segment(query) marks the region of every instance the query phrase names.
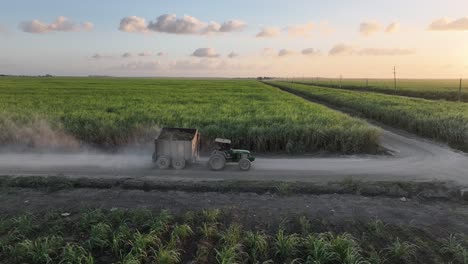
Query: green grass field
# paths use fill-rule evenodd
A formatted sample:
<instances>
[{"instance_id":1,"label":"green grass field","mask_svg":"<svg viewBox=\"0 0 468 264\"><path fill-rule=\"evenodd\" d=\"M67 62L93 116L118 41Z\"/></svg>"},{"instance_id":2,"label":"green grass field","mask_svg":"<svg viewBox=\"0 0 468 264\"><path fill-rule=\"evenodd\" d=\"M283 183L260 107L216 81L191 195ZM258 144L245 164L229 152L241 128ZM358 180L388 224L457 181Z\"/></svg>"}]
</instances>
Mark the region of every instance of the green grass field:
<instances>
[{"instance_id":1,"label":"green grass field","mask_svg":"<svg viewBox=\"0 0 468 264\"><path fill-rule=\"evenodd\" d=\"M155 127L194 127L199 129L206 139L220 137L231 138L235 147L249 149L259 152L291 151L298 152L308 152L325 151L343 153L374 153L378 146L379 130L370 126L365 122L334 111L253 80L207 80L116 78L57 78L3 77L0 81L0 143L9 144L35 137L39 137L38 141L54 141L56 135L63 137L71 136L85 143L108 148L124 145L139 137L150 139L156 135ZM53 134L41 137L37 134Z\"/></svg>"},{"instance_id":2,"label":"green grass field","mask_svg":"<svg viewBox=\"0 0 468 264\"><path fill-rule=\"evenodd\" d=\"M361 92L326 88L308 85L282 82L271 82L271 84L288 89L307 98L314 100L321 101L335 106L345 108L357 113L367 118L376 120L388 125L404 129L424 137L432 138L440 141L449 143L453 147L461 150L468 151L468 108L465 103L438 101L414 98L395 96L369 92Z\"/></svg>"},{"instance_id":3,"label":"green grass field","mask_svg":"<svg viewBox=\"0 0 468 264\"><path fill-rule=\"evenodd\" d=\"M394 88L394 83L393 79L345 79L341 80L341 86L339 79L316 78L318 79L295 79L294 82L319 86L334 88L339 88L352 90L373 91L373 92L422 98L438 100L458 101L459 93L459 80L451 79L438 79L434 80L412 79L405 79L397 80L397 89ZM462 84L461 96L460 97L461 101L468 102L468 80L465 80Z\"/></svg>"},{"instance_id":4,"label":"green grass field","mask_svg":"<svg viewBox=\"0 0 468 264\"><path fill-rule=\"evenodd\" d=\"M440 238L413 228L388 225L377 219L367 223L354 223L343 228L353 233L344 231L332 232L323 219L309 219L302 217L290 221L287 225L265 229L258 227L251 229L243 227L221 211L216 209L197 212L188 212L177 218L165 211L157 212L142 209L130 211L119 209L109 211L97 209L63 217L60 213L39 214L35 215L28 214L0 219L0 258L2 263L75 263L79 264L112 263L132 264L143 263L173 264L180 263L216 263L221 264L244 263L313 263L336 264L347 263L351 264L380 263L466 263L468 254L467 249L467 239L461 235L451 235L447 238Z\"/></svg>"}]
</instances>

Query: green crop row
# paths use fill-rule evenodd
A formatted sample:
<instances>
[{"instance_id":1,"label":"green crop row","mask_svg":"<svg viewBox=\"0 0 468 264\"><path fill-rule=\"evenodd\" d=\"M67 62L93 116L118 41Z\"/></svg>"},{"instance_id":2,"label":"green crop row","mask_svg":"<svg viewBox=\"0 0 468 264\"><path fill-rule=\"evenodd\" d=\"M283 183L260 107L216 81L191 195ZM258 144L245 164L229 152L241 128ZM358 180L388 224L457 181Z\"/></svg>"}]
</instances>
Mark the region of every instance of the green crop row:
<instances>
[{"instance_id":1,"label":"green crop row","mask_svg":"<svg viewBox=\"0 0 468 264\"><path fill-rule=\"evenodd\" d=\"M202 80L168 79L112 78L17 78L5 77L0 79L0 145L23 140L36 139L29 144L47 144L47 141L70 141L70 136L81 142L101 147L111 147L120 146L141 137L148 140L155 136L157 128L166 127L194 127L200 130L205 139L223 137L231 139L235 147L248 149L259 152L312 152L323 151L343 153L374 153L378 147L379 130L370 126L365 122L315 104L253 80Z\"/></svg>"},{"instance_id":2,"label":"green crop row","mask_svg":"<svg viewBox=\"0 0 468 264\"><path fill-rule=\"evenodd\" d=\"M447 143L454 148L466 151L468 151L468 108L465 103L438 101L381 94L369 92L361 92L326 88L314 86L282 82L271 82L270 84L287 90L310 99L324 102L334 106L346 108L367 118L376 120L388 125L404 129L424 137L432 138Z\"/></svg>"},{"instance_id":3,"label":"green crop row","mask_svg":"<svg viewBox=\"0 0 468 264\"><path fill-rule=\"evenodd\" d=\"M305 84L323 87L336 88L351 90L370 91L380 93L413 97L437 100L458 101L459 99L464 102L468 102L468 80L462 82L462 86L461 93L459 92L460 80L452 79L429 80L417 79L412 80L408 79L397 80L397 86L395 90L394 80L388 79L337 79L317 78L315 79L295 79L291 81L296 83Z\"/></svg>"},{"instance_id":4,"label":"green crop row","mask_svg":"<svg viewBox=\"0 0 468 264\"><path fill-rule=\"evenodd\" d=\"M185 263L216 263L223 264L246 263L321 263L325 264L410 263L465 263L468 259L467 242L462 235L452 235L447 239L434 238L421 230L412 232L409 228L388 225L378 219L365 223L355 223L356 227L346 226L356 234L344 232L335 233L327 230L318 231L321 219L298 218L291 221L287 229L284 224L276 228L249 230L228 218L226 214L217 209L186 213L182 216L175 217L166 211L157 212L141 209L130 211L115 208L111 210L89 210L74 214L53 213L32 215L27 214L9 218L0 218L0 263L29 263L33 264L56 263L90 264L99 263L118 263L127 264L150 263L168 264Z\"/></svg>"}]
</instances>

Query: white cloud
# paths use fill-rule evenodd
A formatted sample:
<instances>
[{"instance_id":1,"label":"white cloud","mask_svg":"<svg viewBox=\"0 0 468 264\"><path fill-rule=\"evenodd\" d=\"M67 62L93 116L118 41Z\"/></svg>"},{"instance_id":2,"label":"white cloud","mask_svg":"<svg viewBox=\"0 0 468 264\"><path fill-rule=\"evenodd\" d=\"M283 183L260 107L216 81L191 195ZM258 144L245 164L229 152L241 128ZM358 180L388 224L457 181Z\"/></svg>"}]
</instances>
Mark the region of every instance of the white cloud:
<instances>
[{"instance_id":1,"label":"white cloud","mask_svg":"<svg viewBox=\"0 0 468 264\"><path fill-rule=\"evenodd\" d=\"M138 53L138 56L141 57L148 57L152 56L152 53L150 52L145 52L147 51Z\"/></svg>"},{"instance_id":2,"label":"white cloud","mask_svg":"<svg viewBox=\"0 0 468 264\"><path fill-rule=\"evenodd\" d=\"M67 18L62 16L60 16L52 23L48 26L49 30L52 31L78 31L79 29L79 27L77 26Z\"/></svg>"},{"instance_id":3,"label":"white cloud","mask_svg":"<svg viewBox=\"0 0 468 264\"><path fill-rule=\"evenodd\" d=\"M190 16L183 16L182 18L178 18L173 14L165 14L160 16L159 16L155 22L149 22L148 29L153 31L158 32L173 34L200 34L203 30L205 28L205 24L201 21L194 17Z\"/></svg>"},{"instance_id":4,"label":"white cloud","mask_svg":"<svg viewBox=\"0 0 468 264\"><path fill-rule=\"evenodd\" d=\"M280 35L281 33L281 29L276 27L265 27L255 36L259 38L268 37L275 37Z\"/></svg>"},{"instance_id":5,"label":"white cloud","mask_svg":"<svg viewBox=\"0 0 468 264\"><path fill-rule=\"evenodd\" d=\"M366 48L358 51L358 55L367 56L398 56L411 55L415 53L415 51L410 49L395 49L375 48Z\"/></svg>"},{"instance_id":6,"label":"white cloud","mask_svg":"<svg viewBox=\"0 0 468 264\"><path fill-rule=\"evenodd\" d=\"M210 60L202 59L204 60L181 60L173 62L169 67L170 70L185 71L195 71L214 70L219 68L222 66L219 62L215 62Z\"/></svg>"},{"instance_id":7,"label":"white cloud","mask_svg":"<svg viewBox=\"0 0 468 264\"><path fill-rule=\"evenodd\" d=\"M196 50L192 53L192 56L197 57L211 58L215 58L220 57L220 53L219 55L213 48L200 48Z\"/></svg>"},{"instance_id":8,"label":"white cloud","mask_svg":"<svg viewBox=\"0 0 468 264\"><path fill-rule=\"evenodd\" d=\"M97 53L95 54L90 58L92 58L97 60L102 58L104 57L100 54Z\"/></svg>"},{"instance_id":9,"label":"white cloud","mask_svg":"<svg viewBox=\"0 0 468 264\"><path fill-rule=\"evenodd\" d=\"M91 22L85 22L80 25L78 25L73 22L68 18L63 16L60 16L53 22L49 24L43 22L36 19L31 21L27 21L20 23L19 28L24 32L38 34L51 32L56 31L67 32L71 32L83 30L88 31L92 30L94 26Z\"/></svg>"},{"instance_id":10,"label":"white cloud","mask_svg":"<svg viewBox=\"0 0 468 264\"><path fill-rule=\"evenodd\" d=\"M434 21L430 24L429 29L429 30L438 31L468 31L468 17L464 17L459 19L453 20L446 18L442 18Z\"/></svg>"},{"instance_id":11,"label":"white cloud","mask_svg":"<svg viewBox=\"0 0 468 264\"><path fill-rule=\"evenodd\" d=\"M381 24L375 21L365 21L367 22L362 22L359 27L359 32L364 36L370 36L382 30L382 28Z\"/></svg>"},{"instance_id":12,"label":"white cloud","mask_svg":"<svg viewBox=\"0 0 468 264\"><path fill-rule=\"evenodd\" d=\"M277 52L275 49L271 48L266 48L262 49L262 53L261 51L262 56L271 57L269 56L274 56L278 53Z\"/></svg>"},{"instance_id":13,"label":"white cloud","mask_svg":"<svg viewBox=\"0 0 468 264\"><path fill-rule=\"evenodd\" d=\"M82 26L83 30L88 31L92 31L94 28L94 24L90 22L85 22L81 24L83 25Z\"/></svg>"},{"instance_id":14,"label":"white cloud","mask_svg":"<svg viewBox=\"0 0 468 264\"><path fill-rule=\"evenodd\" d=\"M386 48L365 48L359 49L353 46L344 44L337 44L329 51L329 55L333 56L334 55L349 55L372 56L402 56L415 54L415 51L411 49Z\"/></svg>"},{"instance_id":15,"label":"white cloud","mask_svg":"<svg viewBox=\"0 0 468 264\"><path fill-rule=\"evenodd\" d=\"M318 51L313 48L307 48L305 49L304 49L300 52L304 55L315 55L319 54L319 51Z\"/></svg>"},{"instance_id":16,"label":"white cloud","mask_svg":"<svg viewBox=\"0 0 468 264\"><path fill-rule=\"evenodd\" d=\"M30 33L44 33L49 31L48 26L48 25L38 20L31 20L33 21L23 22L20 24L20 28L25 32Z\"/></svg>"},{"instance_id":17,"label":"white cloud","mask_svg":"<svg viewBox=\"0 0 468 264\"><path fill-rule=\"evenodd\" d=\"M398 32L400 28L400 24L398 22L394 22L390 24L386 27L385 32L388 33L394 33Z\"/></svg>"},{"instance_id":18,"label":"white cloud","mask_svg":"<svg viewBox=\"0 0 468 264\"><path fill-rule=\"evenodd\" d=\"M315 26L313 22L310 22L305 24L299 25L295 25L289 26L285 29L289 37L305 37L310 36L311 33Z\"/></svg>"},{"instance_id":19,"label":"white cloud","mask_svg":"<svg viewBox=\"0 0 468 264\"><path fill-rule=\"evenodd\" d=\"M350 55L354 53L355 52L355 48L352 46L344 44L337 44L329 51L329 55L333 56L338 55Z\"/></svg>"},{"instance_id":20,"label":"white cloud","mask_svg":"<svg viewBox=\"0 0 468 264\"><path fill-rule=\"evenodd\" d=\"M140 17L134 16L130 16L121 19L119 29L120 31L129 32L146 32L148 31L146 21L145 19Z\"/></svg>"},{"instance_id":21,"label":"white cloud","mask_svg":"<svg viewBox=\"0 0 468 264\"><path fill-rule=\"evenodd\" d=\"M133 62L116 66L109 68L110 70L125 71L150 72L160 70L164 70L166 67L159 62L157 61L150 62L136 61L138 62Z\"/></svg>"},{"instance_id":22,"label":"white cloud","mask_svg":"<svg viewBox=\"0 0 468 264\"><path fill-rule=\"evenodd\" d=\"M283 57L292 55L296 53L295 51L286 49L282 49L278 52L278 56Z\"/></svg>"},{"instance_id":23,"label":"white cloud","mask_svg":"<svg viewBox=\"0 0 468 264\"><path fill-rule=\"evenodd\" d=\"M0 35L9 35L10 33L10 31L4 26L0 25Z\"/></svg>"},{"instance_id":24,"label":"white cloud","mask_svg":"<svg viewBox=\"0 0 468 264\"><path fill-rule=\"evenodd\" d=\"M173 34L178 34L199 35L215 33L224 33L238 31L242 31L246 26L245 22L238 20L231 20L220 24L217 22L206 23L194 17L185 15L179 19L175 14L163 14L154 21L149 21L148 24L144 18L133 16L122 18L120 23L119 30L126 32L133 32L146 33L151 31L155 32Z\"/></svg>"},{"instance_id":25,"label":"white cloud","mask_svg":"<svg viewBox=\"0 0 468 264\"><path fill-rule=\"evenodd\" d=\"M99 53L95 53L95 54L91 56L91 59L97 60L106 59L115 59L116 57L112 55L106 55Z\"/></svg>"},{"instance_id":26,"label":"white cloud","mask_svg":"<svg viewBox=\"0 0 468 264\"><path fill-rule=\"evenodd\" d=\"M224 22L220 28L219 31L222 32L226 32L241 31L246 28L247 24L245 22L238 20L229 20L231 21Z\"/></svg>"},{"instance_id":27,"label":"white cloud","mask_svg":"<svg viewBox=\"0 0 468 264\"><path fill-rule=\"evenodd\" d=\"M211 22L202 30L202 34L210 34L215 33L220 31L221 25L219 23L215 22Z\"/></svg>"},{"instance_id":28,"label":"white cloud","mask_svg":"<svg viewBox=\"0 0 468 264\"><path fill-rule=\"evenodd\" d=\"M236 54L238 53L232 52L228 54L228 58L232 58L230 59L238 57L240 55Z\"/></svg>"},{"instance_id":29,"label":"white cloud","mask_svg":"<svg viewBox=\"0 0 468 264\"><path fill-rule=\"evenodd\" d=\"M122 58L128 58L132 57L132 54L128 52L126 52L122 54Z\"/></svg>"}]
</instances>

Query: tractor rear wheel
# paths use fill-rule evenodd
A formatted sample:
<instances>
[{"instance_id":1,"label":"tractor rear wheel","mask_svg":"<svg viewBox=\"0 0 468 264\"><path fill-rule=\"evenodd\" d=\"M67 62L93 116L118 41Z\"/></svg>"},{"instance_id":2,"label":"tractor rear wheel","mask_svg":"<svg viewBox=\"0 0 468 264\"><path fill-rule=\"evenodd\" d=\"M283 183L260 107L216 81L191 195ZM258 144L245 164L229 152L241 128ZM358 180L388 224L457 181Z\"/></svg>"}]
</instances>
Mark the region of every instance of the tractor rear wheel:
<instances>
[{"instance_id":1,"label":"tractor rear wheel","mask_svg":"<svg viewBox=\"0 0 468 264\"><path fill-rule=\"evenodd\" d=\"M169 158L165 156L162 156L157 159L156 163L159 169L167 169L170 167L171 161L170 163L170 158Z\"/></svg>"},{"instance_id":2,"label":"tractor rear wheel","mask_svg":"<svg viewBox=\"0 0 468 264\"><path fill-rule=\"evenodd\" d=\"M251 164L250 160L249 160L245 158L239 160L239 164L240 170L245 171L246 171L250 170L251 166Z\"/></svg>"},{"instance_id":3,"label":"tractor rear wheel","mask_svg":"<svg viewBox=\"0 0 468 264\"><path fill-rule=\"evenodd\" d=\"M209 160L209 165L211 169L216 171L223 170L225 166L226 162L226 160L224 156L220 154L215 154L211 156Z\"/></svg>"},{"instance_id":4,"label":"tractor rear wheel","mask_svg":"<svg viewBox=\"0 0 468 264\"><path fill-rule=\"evenodd\" d=\"M172 162L172 167L177 170L181 170L185 168L186 164L186 161L183 159L173 159Z\"/></svg>"}]
</instances>

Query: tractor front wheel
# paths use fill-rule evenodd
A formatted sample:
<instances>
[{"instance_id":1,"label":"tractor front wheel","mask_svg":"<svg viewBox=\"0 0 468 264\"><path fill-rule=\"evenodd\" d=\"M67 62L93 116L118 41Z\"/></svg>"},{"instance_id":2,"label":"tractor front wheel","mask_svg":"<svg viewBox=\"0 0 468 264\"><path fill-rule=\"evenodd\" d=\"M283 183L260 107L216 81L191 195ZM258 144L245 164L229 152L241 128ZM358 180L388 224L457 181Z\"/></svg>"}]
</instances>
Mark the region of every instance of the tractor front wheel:
<instances>
[{"instance_id":1,"label":"tractor front wheel","mask_svg":"<svg viewBox=\"0 0 468 264\"><path fill-rule=\"evenodd\" d=\"M216 171L223 170L225 166L226 160L224 156L220 154L215 154L211 156L209 160L209 165L211 169Z\"/></svg>"},{"instance_id":2,"label":"tractor front wheel","mask_svg":"<svg viewBox=\"0 0 468 264\"><path fill-rule=\"evenodd\" d=\"M250 170L251 166L251 164L250 160L244 158L240 160L239 159L239 164L240 170L245 171L246 171Z\"/></svg>"},{"instance_id":3,"label":"tractor front wheel","mask_svg":"<svg viewBox=\"0 0 468 264\"><path fill-rule=\"evenodd\" d=\"M164 156L162 156L157 159L156 163L159 169L167 169L169 168L171 163L169 158Z\"/></svg>"}]
</instances>

